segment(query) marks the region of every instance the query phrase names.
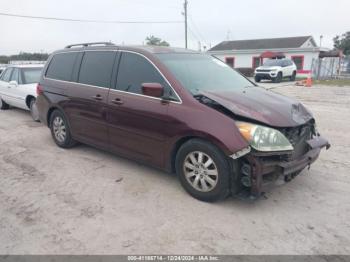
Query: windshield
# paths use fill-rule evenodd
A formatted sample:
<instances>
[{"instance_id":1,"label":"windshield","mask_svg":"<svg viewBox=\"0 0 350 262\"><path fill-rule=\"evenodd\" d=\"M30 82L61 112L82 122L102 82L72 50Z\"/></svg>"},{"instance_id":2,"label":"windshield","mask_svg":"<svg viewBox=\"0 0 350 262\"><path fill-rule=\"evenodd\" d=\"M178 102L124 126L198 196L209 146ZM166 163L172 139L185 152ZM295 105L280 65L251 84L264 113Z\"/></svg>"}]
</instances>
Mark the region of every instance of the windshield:
<instances>
[{"instance_id":1,"label":"windshield","mask_svg":"<svg viewBox=\"0 0 350 262\"><path fill-rule=\"evenodd\" d=\"M277 59L270 59L266 61L265 61L263 65L264 66L282 66L282 64L283 60Z\"/></svg>"},{"instance_id":2,"label":"windshield","mask_svg":"<svg viewBox=\"0 0 350 262\"><path fill-rule=\"evenodd\" d=\"M22 69L23 75L23 83L26 84L38 83L40 79L42 69L41 67L39 68L24 68Z\"/></svg>"},{"instance_id":3,"label":"windshield","mask_svg":"<svg viewBox=\"0 0 350 262\"><path fill-rule=\"evenodd\" d=\"M202 91L228 91L245 87L252 86L254 85L240 74L234 70L225 63L220 60L209 55L199 54L157 54L158 58L162 61L181 83L182 85L194 95L199 93Z\"/></svg>"}]
</instances>

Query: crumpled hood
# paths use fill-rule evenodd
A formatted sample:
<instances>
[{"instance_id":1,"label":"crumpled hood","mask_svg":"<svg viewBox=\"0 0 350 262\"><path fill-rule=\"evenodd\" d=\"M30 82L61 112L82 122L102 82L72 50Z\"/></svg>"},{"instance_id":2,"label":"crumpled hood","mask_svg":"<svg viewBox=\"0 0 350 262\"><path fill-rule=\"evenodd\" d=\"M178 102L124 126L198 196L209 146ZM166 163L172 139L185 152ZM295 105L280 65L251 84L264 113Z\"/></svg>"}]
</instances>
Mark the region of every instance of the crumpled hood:
<instances>
[{"instance_id":1,"label":"crumpled hood","mask_svg":"<svg viewBox=\"0 0 350 262\"><path fill-rule=\"evenodd\" d=\"M295 100L267 90L260 87L250 87L248 88L238 89L234 91L224 91L226 92L217 91L213 92L209 91L202 91L201 94L213 100L232 112L236 115L255 120L273 127L295 127L304 124L313 118L311 112L299 102Z\"/></svg>"}]
</instances>

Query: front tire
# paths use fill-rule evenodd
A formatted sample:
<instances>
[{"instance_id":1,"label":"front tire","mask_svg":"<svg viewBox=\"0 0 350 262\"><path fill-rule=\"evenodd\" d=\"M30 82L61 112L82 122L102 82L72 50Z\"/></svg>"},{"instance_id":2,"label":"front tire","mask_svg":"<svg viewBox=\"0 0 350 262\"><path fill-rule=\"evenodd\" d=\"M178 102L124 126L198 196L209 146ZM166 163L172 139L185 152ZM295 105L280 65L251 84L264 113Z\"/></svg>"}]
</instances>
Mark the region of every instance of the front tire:
<instances>
[{"instance_id":1,"label":"front tire","mask_svg":"<svg viewBox=\"0 0 350 262\"><path fill-rule=\"evenodd\" d=\"M184 189L193 197L201 201L212 202L224 199L230 194L230 166L226 155L218 148L212 144L200 139L192 139L181 146L176 156L176 172Z\"/></svg>"},{"instance_id":2,"label":"front tire","mask_svg":"<svg viewBox=\"0 0 350 262\"><path fill-rule=\"evenodd\" d=\"M272 82L279 83L281 82L283 77L282 72L279 72L276 78L272 80L274 81Z\"/></svg>"},{"instance_id":3,"label":"front tire","mask_svg":"<svg viewBox=\"0 0 350 262\"><path fill-rule=\"evenodd\" d=\"M30 101L29 105L30 111L32 118L35 122L40 122L39 119L39 114L36 104L36 99L34 98L33 97Z\"/></svg>"},{"instance_id":4,"label":"front tire","mask_svg":"<svg viewBox=\"0 0 350 262\"><path fill-rule=\"evenodd\" d=\"M295 70L290 78L290 81L295 81L296 79L296 72Z\"/></svg>"},{"instance_id":5,"label":"front tire","mask_svg":"<svg viewBox=\"0 0 350 262\"><path fill-rule=\"evenodd\" d=\"M76 145L76 141L72 138L69 125L64 115L61 111L57 110L56 110L51 114L50 121L50 128L52 136L55 142L59 147L64 148L70 148Z\"/></svg>"},{"instance_id":6,"label":"front tire","mask_svg":"<svg viewBox=\"0 0 350 262\"><path fill-rule=\"evenodd\" d=\"M255 82L259 83L261 80L261 78L257 76L256 75L254 79L255 81Z\"/></svg>"},{"instance_id":7,"label":"front tire","mask_svg":"<svg viewBox=\"0 0 350 262\"><path fill-rule=\"evenodd\" d=\"M10 108L10 106L0 98L0 109L2 110L6 110Z\"/></svg>"}]
</instances>

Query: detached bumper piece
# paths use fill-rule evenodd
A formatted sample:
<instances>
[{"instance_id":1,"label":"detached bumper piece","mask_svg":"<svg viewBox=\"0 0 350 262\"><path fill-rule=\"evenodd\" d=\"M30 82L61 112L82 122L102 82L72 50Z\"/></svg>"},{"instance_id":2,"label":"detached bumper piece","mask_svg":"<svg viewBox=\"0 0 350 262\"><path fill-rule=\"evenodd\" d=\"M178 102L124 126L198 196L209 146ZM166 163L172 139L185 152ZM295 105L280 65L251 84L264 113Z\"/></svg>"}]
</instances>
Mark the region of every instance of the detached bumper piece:
<instances>
[{"instance_id":1,"label":"detached bumper piece","mask_svg":"<svg viewBox=\"0 0 350 262\"><path fill-rule=\"evenodd\" d=\"M258 198L272 186L288 182L297 176L303 170L307 167L310 168L310 166L318 157L322 148L330 149L330 145L327 140L320 136L317 136L312 139L306 141L307 147L306 151L303 155L296 157L294 152L270 152L272 153L252 152L245 156L241 168L241 177L240 181L245 193L249 195L250 198Z\"/></svg>"}]
</instances>

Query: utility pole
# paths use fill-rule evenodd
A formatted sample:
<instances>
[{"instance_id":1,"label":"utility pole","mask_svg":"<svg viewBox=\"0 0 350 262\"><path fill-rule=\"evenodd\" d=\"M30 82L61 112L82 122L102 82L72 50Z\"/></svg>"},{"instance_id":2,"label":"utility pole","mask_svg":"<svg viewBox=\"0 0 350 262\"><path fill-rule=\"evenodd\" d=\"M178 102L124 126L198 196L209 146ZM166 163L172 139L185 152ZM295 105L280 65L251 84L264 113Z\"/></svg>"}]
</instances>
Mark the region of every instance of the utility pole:
<instances>
[{"instance_id":1,"label":"utility pole","mask_svg":"<svg viewBox=\"0 0 350 262\"><path fill-rule=\"evenodd\" d=\"M185 46L186 50L188 46L187 41L188 43L187 27L187 10L188 2L189 1L185 0L184 5L184 9L185 25Z\"/></svg>"}]
</instances>

